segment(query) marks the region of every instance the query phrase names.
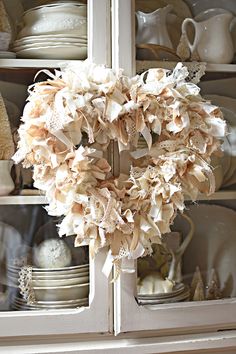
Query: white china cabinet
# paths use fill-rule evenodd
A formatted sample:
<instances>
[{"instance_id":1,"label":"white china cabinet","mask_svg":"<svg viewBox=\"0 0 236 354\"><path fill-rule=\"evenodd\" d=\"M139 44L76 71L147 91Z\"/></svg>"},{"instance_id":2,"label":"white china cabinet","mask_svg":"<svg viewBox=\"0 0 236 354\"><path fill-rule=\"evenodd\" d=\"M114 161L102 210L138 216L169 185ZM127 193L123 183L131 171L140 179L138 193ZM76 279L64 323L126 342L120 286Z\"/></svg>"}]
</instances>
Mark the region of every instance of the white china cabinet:
<instances>
[{"instance_id":1,"label":"white china cabinet","mask_svg":"<svg viewBox=\"0 0 236 354\"><path fill-rule=\"evenodd\" d=\"M210 354L225 353L232 354L236 353L236 306L234 297L218 300L195 302L183 302L158 305L153 309L138 304L136 300L137 288L137 263L128 260L122 264L122 271L119 278L114 284L102 274L102 270L106 257L105 249L93 259L89 258L89 299L88 306L67 309L30 311L10 311L2 304L0 310L0 353L111 353L201 353L206 352ZM123 68L127 76L151 67L173 68L176 63L162 61L156 62L135 60L135 0L88 0L88 58L94 62L108 65L116 69ZM35 73L42 68L59 68L62 60L44 59L8 59L0 58L0 89L9 101L15 102L22 109L27 95L25 86L31 84ZM35 195L12 195L0 198L0 221L10 224L26 234L34 234L36 230L47 225L50 219L42 208L47 203L43 196ZM208 202L236 208L236 190L219 190ZM236 64L207 64L207 76L210 72L213 78L236 73ZM17 23L21 14L19 0L4 0L13 25ZM115 174L128 168L124 163L125 157L120 159L115 148L112 159ZM43 1L22 1L26 8L41 5ZM32 229L30 218L37 221ZM206 94L218 94L220 91L208 92L206 88ZM210 1L213 7L216 7L215 0ZM19 233L15 232L16 241ZM227 83L223 83L225 91Z\"/></svg>"},{"instance_id":2,"label":"white china cabinet","mask_svg":"<svg viewBox=\"0 0 236 354\"><path fill-rule=\"evenodd\" d=\"M137 265L135 261L127 260L123 265L123 270L120 277L114 286L114 326L116 334L137 331L155 331L155 333L185 333L190 331L194 332L232 330L236 328L236 318L235 293L231 292L224 299L207 301L183 302L168 303L152 306L138 304L137 297ZM134 75L153 67L173 68L176 63L172 61L136 60L135 39L135 12L140 2L144 7L145 1L112 0L113 10L112 54L113 66L116 70L121 66L128 75ZM230 231L224 226L224 222L229 223L222 218L223 232L217 229L213 243L217 243L217 232L222 236L220 240L224 243L218 244L218 251L221 255L221 260L217 259L211 260L214 247L210 240L211 236L211 230L217 222L217 214L212 218L210 214L195 222L205 224L205 232L203 226L200 234L204 233L204 239L200 237L198 242L193 236L192 244L186 251L183 261L183 272L192 273L197 265L204 271L207 263L217 268L220 263L224 273L228 272L228 276L233 277L235 272L234 257L229 248L236 248L235 229ZM235 99L235 82L236 64L207 64L204 80L201 84L204 94L211 94L229 96ZM210 213L211 207L224 206L236 210L236 198L235 185L231 184L230 189L222 188L211 197L200 197L198 203L200 212L202 205ZM218 7L224 7L223 2L207 1L207 3L197 1L185 1L187 5L192 5L191 9L202 6L202 10ZM127 168L124 162L125 160L121 158L117 167L122 170ZM231 234L229 243L223 241L227 233ZM178 7L183 3L173 2L166 2ZM236 14L236 3L231 2L232 9ZM218 268L222 280L225 285L226 279ZM146 4L153 6L155 2L146 0ZM187 208L191 218L190 209L197 206ZM157 7L165 6L159 2ZM217 97L212 95L212 99ZM211 79L219 79L214 81Z\"/></svg>"}]
</instances>

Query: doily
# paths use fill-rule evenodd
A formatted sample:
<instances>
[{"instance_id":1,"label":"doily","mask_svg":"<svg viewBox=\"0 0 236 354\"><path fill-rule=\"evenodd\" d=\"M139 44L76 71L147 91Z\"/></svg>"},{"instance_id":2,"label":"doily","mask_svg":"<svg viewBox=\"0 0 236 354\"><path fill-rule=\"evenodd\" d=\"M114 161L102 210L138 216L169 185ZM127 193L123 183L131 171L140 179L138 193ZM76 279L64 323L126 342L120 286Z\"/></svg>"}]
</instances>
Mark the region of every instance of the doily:
<instances>
[{"instance_id":1,"label":"doily","mask_svg":"<svg viewBox=\"0 0 236 354\"><path fill-rule=\"evenodd\" d=\"M32 304L36 302L34 290L32 284L32 267L30 266L25 266L23 267L22 267L19 273L19 280L18 278L19 284L20 294L21 294L23 298L27 303L28 304Z\"/></svg>"}]
</instances>

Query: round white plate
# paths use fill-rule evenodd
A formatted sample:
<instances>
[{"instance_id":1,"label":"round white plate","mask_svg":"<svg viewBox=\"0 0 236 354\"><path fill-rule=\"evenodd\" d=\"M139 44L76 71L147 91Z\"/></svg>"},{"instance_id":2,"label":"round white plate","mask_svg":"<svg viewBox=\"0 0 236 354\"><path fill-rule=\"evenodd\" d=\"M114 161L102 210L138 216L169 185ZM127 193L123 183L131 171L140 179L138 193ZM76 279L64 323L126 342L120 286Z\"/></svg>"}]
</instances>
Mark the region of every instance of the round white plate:
<instances>
[{"instance_id":1,"label":"round white plate","mask_svg":"<svg viewBox=\"0 0 236 354\"><path fill-rule=\"evenodd\" d=\"M85 284L79 285L66 286L54 287L35 287L31 288L34 290L36 300L41 301L59 301L72 300L76 299L81 298L81 299L87 297L89 293L89 283Z\"/></svg>"},{"instance_id":2,"label":"round white plate","mask_svg":"<svg viewBox=\"0 0 236 354\"><path fill-rule=\"evenodd\" d=\"M182 283L180 283L175 286L174 287L172 291L168 293L148 294L137 294L138 299L143 300L156 300L166 298L170 298L177 295L181 293L185 290L185 285Z\"/></svg>"},{"instance_id":3,"label":"round white plate","mask_svg":"<svg viewBox=\"0 0 236 354\"><path fill-rule=\"evenodd\" d=\"M89 268L89 264L85 264L83 265L79 265L67 267L59 268L42 268L32 267L33 272L48 272L52 274L53 275L56 273L54 272L61 274L61 275L69 272L81 270L87 269ZM21 267L12 265L9 265L8 268L14 271L20 271L21 269Z\"/></svg>"},{"instance_id":4,"label":"round white plate","mask_svg":"<svg viewBox=\"0 0 236 354\"><path fill-rule=\"evenodd\" d=\"M57 42L62 43L70 43L68 44L77 43L82 43L87 44L87 38L71 37L55 37L51 36L47 38L43 38L25 39L15 41L13 47L15 47L23 45L31 44L44 43L44 44Z\"/></svg>"},{"instance_id":5,"label":"round white plate","mask_svg":"<svg viewBox=\"0 0 236 354\"><path fill-rule=\"evenodd\" d=\"M17 53L17 57L20 58L26 58L49 59L53 59L70 60L74 59L81 60L86 59L87 55L87 47L65 46L58 46L52 47L48 46L46 47L41 47L29 49L22 50L18 52Z\"/></svg>"},{"instance_id":6,"label":"round white plate","mask_svg":"<svg viewBox=\"0 0 236 354\"><path fill-rule=\"evenodd\" d=\"M61 305L78 304L83 303L89 300L88 299L87 297L85 298L72 300L62 301L39 301L35 302L35 305L42 305L44 306ZM26 301L23 299L19 297L16 297L15 300L16 302L26 304Z\"/></svg>"},{"instance_id":7,"label":"round white plate","mask_svg":"<svg viewBox=\"0 0 236 354\"><path fill-rule=\"evenodd\" d=\"M49 34L33 36L27 36L23 37L20 39L15 40L15 42L19 42L24 41L42 39L53 39L53 40L57 38L64 39L76 39L87 40L87 35L80 35L76 33L72 34Z\"/></svg>"},{"instance_id":8,"label":"round white plate","mask_svg":"<svg viewBox=\"0 0 236 354\"><path fill-rule=\"evenodd\" d=\"M76 42L72 43L68 42L46 41L45 42L41 42L24 44L16 46L14 46L14 50L17 54L20 51L28 49L37 49L40 47L46 47L50 45L50 48L54 48L59 46L63 47L65 46L72 47L70 46L83 47L87 47L87 44L85 43Z\"/></svg>"},{"instance_id":9,"label":"round white plate","mask_svg":"<svg viewBox=\"0 0 236 354\"><path fill-rule=\"evenodd\" d=\"M69 286L83 284L85 284L89 282L89 276L88 275L81 277L77 277L65 279L43 279L33 278L31 282L32 287L33 286L40 287L52 287ZM8 278L9 284L12 286L17 287L19 286L18 282L18 278L14 278L9 275Z\"/></svg>"},{"instance_id":10,"label":"round white plate","mask_svg":"<svg viewBox=\"0 0 236 354\"><path fill-rule=\"evenodd\" d=\"M183 301L189 299L190 293L189 288L186 286L184 290L183 290L181 294L166 298L159 299L153 300L143 300L138 298L138 303L141 305L149 305L151 309L155 309L154 308L153 306L166 303L170 303Z\"/></svg>"}]
</instances>

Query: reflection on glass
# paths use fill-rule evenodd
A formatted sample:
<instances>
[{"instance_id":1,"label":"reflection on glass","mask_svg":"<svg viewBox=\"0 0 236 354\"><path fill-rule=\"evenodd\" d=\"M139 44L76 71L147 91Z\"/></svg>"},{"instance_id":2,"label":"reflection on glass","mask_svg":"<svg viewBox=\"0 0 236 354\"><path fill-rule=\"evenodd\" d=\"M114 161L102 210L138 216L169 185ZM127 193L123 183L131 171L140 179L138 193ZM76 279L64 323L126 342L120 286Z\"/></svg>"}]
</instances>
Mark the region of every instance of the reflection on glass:
<instances>
[{"instance_id":1,"label":"reflection on glass","mask_svg":"<svg viewBox=\"0 0 236 354\"><path fill-rule=\"evenodd\" d=\"M56 224L60 221L48 217L42 206L38 205L1 205L0 210L1 219L0 223L0 311L19 310L30 310L74 308L88 305L89 283L89 268L88 247L73 248L74 237L69 237L62 239L58 237Z\"/></svg>"},{"instance_id":2,"label":"reflection on glass","mask_svg":"<svg viewBox=\"0 0 236 354\"><path fill-rule=\"evenodd\" d=\"M137 300L140 305L146 305L154 309L156 305L173 302L190 301L217 300L236 296L236 285L235 262L236 244L235 240L236 220L236 212L231 208L207 202L198 204L188 205L185 213L188 219L182 215L178 215L172 227L172 232L163 236L161 245L157 244L153 245L153 253L150 255L138 260L138 269Z\"/></svg>"}]
</instances>

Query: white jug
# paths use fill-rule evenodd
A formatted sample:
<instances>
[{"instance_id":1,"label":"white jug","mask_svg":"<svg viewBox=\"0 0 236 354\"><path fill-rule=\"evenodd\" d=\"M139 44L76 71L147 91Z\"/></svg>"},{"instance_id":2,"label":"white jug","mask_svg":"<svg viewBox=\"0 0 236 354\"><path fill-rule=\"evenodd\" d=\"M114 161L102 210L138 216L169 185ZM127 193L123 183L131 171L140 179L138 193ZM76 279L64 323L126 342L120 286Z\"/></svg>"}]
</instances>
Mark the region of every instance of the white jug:
<instances>
[{"instance_id":1,"label":"white jug","mask_svg":"<svg viewBox=\"0 0 236 354\"><path fill-rule=\"evenodd\" d=\"M185 19L182 24L182 33L186 35L186 39L189 47L192 53L197 50L199 56L201 61L210 62L210 63L227 64L232 62L234 54L234 48L232 38L230 32L230 24L233 18L233 14L229 13L224 13L212 17L202 22L198 22L190 18ZM193 43L191 43L188 37L187 32L187 26L191 23L194 27L195 31Z\"/></svg>"},{"instance_id":2,"label":"white jug","mask_svg":"<svg viewBox=\"0 0 236 354\"><path fill-rule=\"evenodd\" d=\"M10 192L14 190L15 186L10 174L12 166L13 166L13 161L9 160L0 160L0 196L5 196L9 194Z\"/></svg>"},{"instance_id":3,"label":"white jug","mask_svg":"<svg viewBox=\"0 0 236 354\"><path fill-rule=\"evenodd\" d=\"M151 13L146 13L139 11L136 12L136 14L138 25L136 39L136 43L139 44L149 43L164 46L173 49L173 47L167 30L166 19L168 13L172 10L172 6L170 5L163 8L159 8Z\"/></svg>"}]
</instances>

